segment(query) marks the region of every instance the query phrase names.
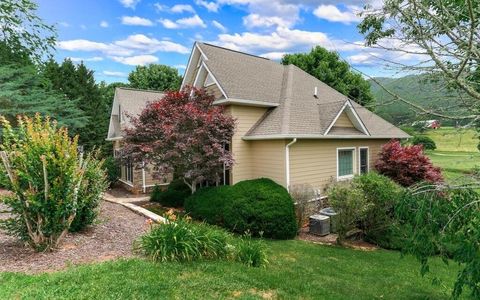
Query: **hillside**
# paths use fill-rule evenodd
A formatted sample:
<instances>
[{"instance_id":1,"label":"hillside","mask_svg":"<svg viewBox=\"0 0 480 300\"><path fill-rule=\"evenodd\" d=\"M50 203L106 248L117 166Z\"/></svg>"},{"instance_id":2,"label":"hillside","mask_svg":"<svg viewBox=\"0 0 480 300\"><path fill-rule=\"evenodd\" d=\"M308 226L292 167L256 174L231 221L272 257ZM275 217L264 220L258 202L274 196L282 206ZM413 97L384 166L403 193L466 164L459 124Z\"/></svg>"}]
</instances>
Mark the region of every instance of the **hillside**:
<instances>
[{"instance_id":1,"label":"hillside","mask_svg":"<svg viewBox=\"0 0 480 300\"><path fill-rule=\"evenodd\" d=\"M461 112L466 109L457 107L458 100L458 96L447 89L441 81L433 81L424 75L410 75L399 78L374 78L382 85L391 91L414 103L419 104L426 108L434 108L437 112L439 107L442 107L451 114L456 111ZM408 105L402 102L393 101L393 97L374 82L370 80L372 92L376 100L376 112L385 119L397 125L410 124L416 120L439 118L425 115L419 115ZM442 120L443 125L454 125L454 121L448 120Z\"/></svg>"}]
</instances>

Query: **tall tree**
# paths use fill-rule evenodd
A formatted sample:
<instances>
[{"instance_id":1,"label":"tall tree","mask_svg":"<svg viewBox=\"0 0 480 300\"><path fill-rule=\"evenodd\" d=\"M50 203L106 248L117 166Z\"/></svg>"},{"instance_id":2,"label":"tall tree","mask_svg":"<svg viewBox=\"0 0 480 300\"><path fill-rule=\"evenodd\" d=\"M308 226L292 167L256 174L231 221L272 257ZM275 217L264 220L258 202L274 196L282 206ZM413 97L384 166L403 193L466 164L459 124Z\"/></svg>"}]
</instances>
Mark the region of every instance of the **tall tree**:
<instances>
[{"instance_id":1,"label":"tall tree","mask_svg":"<svg viewBox=\"0 0 480 300\"><path fill-rule=\"evenodd\" d=\"M322 81L331 87L354 100L358 103L372 110L374 99L370 89L370 84L360 74L353 72L348 64L340 59L338 53L329 51L323 47L317 46L308 53L287 54L282 58L281 63L285 65L291 64L295 65L311 75Z\"/></svg>"},{"instance_id":2,"label":"tall tree","mask_svg":"<svg viewBox=\"0 0 480 300\"><path fill-rule=\"evenodd\" d=\"M34 66L28 66L9 65L5 66L0 66L0 115L2 115L11 122L15 123L17 115L22 114L32 117L37 112L45 116L50 116L55 119L62 125L77 128L81 128L85 126L88 118L85 115L77 106L77 102L66 97L62 94L54 91L45 90L44 86L44 82L37 72Z\"/></svg>"},{"instance_id":3,"label":"tall tree","mask_svg":"<svg viewBox=\"0 0 480 300\"><path fill-rule=\"evenodd\" d=\"M82 63L75 65L70 59L66 59L60 64L52 60L48 61L44 66L42 74L47 80L47 84L52 89L65 95L69 99L76 100L78 109L82 110L89 119L86 125L89 131L72 129L75 133L79 134L79 143L89 149L105 145L105 136L108 129L109 109L108 103L103 96L99 86L96 82L94 76L94 72L90 70Z\"/></svg>"},{"instance_id":4,"label":"tall tree","mask_svg":"<svg viewBox=\"0 0 480 300\"><path fill-rule=\"evenodd\" d=\"M149 104L137 118L132 118L133 128L128 130L125 138L124 159L133 159L134 161L151 163L159 174L170 174L174 173L178 176L195 192L197 184L205 180L216 182L220 180L220 175L224 168L233 165L233 159L231 154L224 146L229 143L233 135L235 123L233 118L223 112L223 106L211 106L214 100L213 96L206 94L204 90L196 90L184 89L178 92L169 92L160 100Z\"/></svg>"},{"instance_id":5,"label":"tall tree","mask_svg":"<svg viewBox=\"0 0 480 300\"><path fill-rule=\"evenodd\" d=\"M168 91L179 90L181 84L182 78L178 73L177 69L165 65L155 64L151 64L147 66L137 66L136 69L129 74L128 79L131 87L141 89L146 89L162 91Z\"/></svg>"},{"instance_id":6,"label":"tall tree","mask_svg":"<svg viewBox=\"0 0 480 300\"><path fill-rule=\"evenodd\" d=\"M429 107L419 104L382 86L384 90L394 97L395 101L400 101L409 105L420 113L432 115L447 119L462 120L468 120L473 124L480 119L480 81L477 75L480 65L480 0L440 0L436 1L416 0L385 0L381 8L374 8L367 6L362 14L363 20L358 27L360 31L365 37L367 46L382 49L394 53L393 57L404 56L415 58L409 61L389 60L395 65L399 67L401 71L430 75L435 81L439 78L444 82L443 86L458 92L455 99L457 107L466 108L470 113L465 114L451 106L437 105Z\"/></svg>"},{"instance_id":7,"label":"tall tree","mask_svg":"<svg viewBox=\"0 0 480 300\"><path fill-rule=\"evenodd\" d=\"M43 58L47 55L54 49L56 37L55 27L45 24L41 18L37 16L38 5L34 2L29 0L2 0L0 3L0 44L3 44L4 48L2 51L9 52L16 57L21 56L28 56L33 62L38 64L42 62ZM1 61L0 63L6 63Z\"/></svg>"}]
</instances>

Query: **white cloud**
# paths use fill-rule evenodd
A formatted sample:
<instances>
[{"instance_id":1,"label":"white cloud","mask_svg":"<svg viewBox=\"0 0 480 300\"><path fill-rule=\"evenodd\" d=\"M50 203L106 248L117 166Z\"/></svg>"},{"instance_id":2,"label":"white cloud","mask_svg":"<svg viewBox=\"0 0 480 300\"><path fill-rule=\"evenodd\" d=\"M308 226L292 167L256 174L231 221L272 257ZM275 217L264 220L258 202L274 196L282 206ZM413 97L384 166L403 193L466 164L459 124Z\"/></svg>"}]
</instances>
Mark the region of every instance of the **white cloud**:
<instances>
[{"instance_id":1,"label":"white cloud","mask_svg":"<svg viewBox=\"0 0 480 300\"><path fill-rule=\"evenodd\" d=\"M363 44L359 42L351 43L347 43L343 41L332 39L323 32L319 32L307 31L282 27L278 27L274 32L267 34L255 33L249 32L230 34L219 34L216 43L222 46L236 50L254 53L282 52L301 51L309 50L313 46L319 45L331 50L342 51L347 51L363 49Z\"/></svg>"},{"instance_id":2,"label":"white cloud","mask_svg":"<svg viewBox=\"0 0 480 300\"><path fill-rule=\"evenodd\" d=\"M203 0L195 0L195 4L199 6L201 6L207 9L208 11L213 12L218 12L219 7L219 3L215 2L210 2Z\"/></svg>"},{"instance_id":3,"label":"white cloud","mask_svg":"<svg viewBox=\"0 0 480 300\"><path fill-rule=\"evenodd\" d=\"M122 5L127 8L132 8L133 10L136 6L140 1L141 0L119 0Z\"/></svg>"},{"instance_id":4,"label":"white cloud","mask_svg":"<svg viewBox=\"0 0 480 300\"><path fill-rule=\"evenodd\" d=\"M102 20L100 23L100 27L105 28L109 27L109 23L106 21Z\"/></svg>"},{"instance_id":5,"label":"white cloud","mask_svg":"<svg viewBox=\"0 0 480 300\"><path fill-rule=\"evenodd\" d=\"M85 58L77 57L69 57L70 60L74 62L79 62L83 61L85 62L94 61L92 62L98 61L102 61L103 59L103 57L96 56L94 57Z\"/></svg>"},{"instance_id":6,"label":"white cloud","mask_svg":"<svg viewBox=\"0 0 480 300\"><path fill-rule=\"evenodd\" d=\"M287 53L283 52L267 52L269 53L264 53L259 55L259 56L267 58L273 60L279 60Z\"/></svg>"},{"instance_id":7,"label":"white cloud","mask_svg":"<svg viewBox=\"0 0 480 300\"><path fill-rule=\"evenodd\" d=\"M229 30L226 27L219 22L215 20L213 20L212 23L212 25L221 31L221 32L225 33Z\"/></svg>"},{"instance_id":8,"label":"white cloud","mask_svg":"<svg viewBox=\"0 0 480 300\"><path fill-rule=\"evenodd\" d=\"M180 69L186 69L187 66L182 64L178 65L174 65L175 68Z\"/></svg>"},{"instance_id":9,"label":"white cloud","mask_svg":"<svg viewBox=\"0 0 480 300\"><path fill-rule=\"evenodd\" d=\"M123 64L130 65L144 65L153 63L158 62L158 58L156 56L150 55L138 55L136 56L125 57L117 56L113 56L111 57L113 61L119 62Z\"/></svg>"},{"instance_id":10,"label":"white cloud","mask_svg":"<svg viewBox=\"0 0 480 300\"><path fill-rule=\"evenodd\" d=\"M245 27L249 28L249 29L257 27L270 27L274 26L289 27L292 25L292 22L286 20L280 17L272 16L263 16L256 14L248 14L250 15L244 17L243 19L243 23Z\"/></svg>"},{"instance_id":11,"label":"white cloud","mask_svg":"<svg viewBox=\"0 0 480 300\"><path fill-rule=\"evenodd\" d=\"M169 10L169 7L165 5L159 3L155 3L154 6L158 12L166 11Z\"/></svg>"},{"instance_id":12,"label":"white cloud","mask_svg":"<svg viewBox=\"0 0 480 300\"><path fill-rule=\"evenodd\" d=\"M340 22L345 24L349 24L353 22L358 22L362 19L356 14L362 10L358 7L354 6L347 6L348 10L346 11L341 11L334 5L326 5L322 4L316 8L313 12L314 15L321 19L324 19L331 22Z\"/></svg>"},{"instance_id":13,"label":"white cloud","mask_svg":"<svg viewBox=\"0 0 480 300\"><path fill-rule=\"evenodd\" d=\"M361 53L353 55L347 57L346 60L352 64L357 65L370 65L375 64L375 57L376 59L378 55L374 53Z\"/></svg>"},{"instance_id":14,"label":"white cloud","mask_svg":"<svg viewBox=\"0 0 480 300\"><path fill-rule=\"evenodd\" d=\"M149 55L158 52L172 52L186 54L190 52L188 48L180 44L169 41L154 39L141 34L129 35L126 39L116 41L109 43L96 42L82 39L74 40L61 41L57 43L57 48L62 50L71 51L96 52L111 56L115 56L124 57L128 56Z\"/></svg>"},{"instance_id":15,"label":"white cloud","mask_svg":"<svg viewBox=\"0 0 480 300\"><path fill-rule=\"evenodd\" d=\"M191 5L185 4L177 4L172 7L171 7L170 11L174 13L179 13L188 12L195 13L195 11Z\"/></svg>"},{"instance_id":16,"label":"white cloud","mask_svg":"<svg viewBox=\"0 0 480 300\"><path fill-rule=\"evenodd\" d=\"M154 24L151 20L144 18L143 18L136 16L123 16L121 20L124 25L144 26L153 26Z\"/></svg>"},{"instance_id":17,"label":"white cloud","mask_svg":"<svg viewBox=\"0 0 480 300\"><path fill-rule=\"evenodd\" d=\"M128 74L123 72L114 71L110 71L106 70L102 72L103 75L111 77L115 77L124 78L128 77Z\"/></svg>"},{"instance_id":18,"label":"white cloud","mask_svg":"<svg viewBox=\"0 0 480 300\"><path fill-rule=\"evenodd\" d=\"M175 21L173 21L169 19L160 19L159 21L165 28L172 29L187 28L200 27L205 28L207 27L203 20L197 15L194 15L194 16L186 18L182 18Z\"/></svg>"},{"instance_id":19,"label":"white cloud","mask_svg":"<svg viewBox=\"0 0 480 300\"><path fill-rule=\"evenodd\" d=\"M70 27L70 24L67 22L61 21L63 22L59 22L58 24L63 27Z\"/></svg>"}]
</instances>

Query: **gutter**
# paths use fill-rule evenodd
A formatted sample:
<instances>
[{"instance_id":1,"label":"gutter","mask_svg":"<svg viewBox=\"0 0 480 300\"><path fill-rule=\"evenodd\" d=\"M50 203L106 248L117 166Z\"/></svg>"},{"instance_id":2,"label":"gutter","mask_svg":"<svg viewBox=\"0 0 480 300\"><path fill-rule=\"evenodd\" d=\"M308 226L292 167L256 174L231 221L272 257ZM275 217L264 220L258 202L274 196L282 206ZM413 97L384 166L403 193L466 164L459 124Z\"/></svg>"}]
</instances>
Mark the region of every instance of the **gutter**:
<instances>
[{"instance_id":1,"label":"gutter","mask_svg":"<svg viewBox=\"0 0 480 300\"><path fill-rule=\"evenodd\" d=\"M287 191L289 191L290 181L290 146L291 146L297 142L297 138L294 138L291 142L287 144L285 150L286 168L286 183Z\"/></svg>"}]
</instances>

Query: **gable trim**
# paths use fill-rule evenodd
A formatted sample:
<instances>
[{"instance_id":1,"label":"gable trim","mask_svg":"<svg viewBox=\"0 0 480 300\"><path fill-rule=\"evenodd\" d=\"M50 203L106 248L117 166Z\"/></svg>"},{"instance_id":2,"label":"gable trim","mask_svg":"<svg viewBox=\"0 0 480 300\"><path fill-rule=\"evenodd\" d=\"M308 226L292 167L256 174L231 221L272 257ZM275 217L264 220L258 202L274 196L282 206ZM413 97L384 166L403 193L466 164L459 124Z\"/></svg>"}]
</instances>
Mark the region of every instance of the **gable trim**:
<instances>
[{"instance_id":1,"label":"gable trim","mask_svg":"<svg viewBox=\"0 0 480 300\"><path fill-rule=\"evenodd\" d=\"M349 100L347 100L338 113L334 119L330 124L327 129L323 135L328 135L332 128L335 124L338 119L348 106L350 112L352 113L355 119L356 120L351 120L350 120L355 127L368 136L370 136L370 134L364 125L360 118L351 104ZM361 128L357 128L355 125L357 125ZM350 117L348 113L347 111L347 116ZM353 121L356 121L357 124L354 124L356 123Z\"/></svg>"},{"instance_id":2,"label":"gable trim","mask_svg":"<svg viewBox=\"0 0 480 300\"><path fill-rule=\"evenodd\" d=\"M185 70L185 71L181 85L181 89L184 87L186 78L188 77L189 72L191 69L192 62L195 51L199 50L200 56L201 58L202 56L205 60L209 60L208 59L201 49L199 47L197 42L195 42L192 48L192 50L190 54L188 62L187 67Z\"/></svg>"},{"instance_id":3,"label":"gable trim","mask_svg":"<svg viewBox=\"0 0 480 300\"><path fill-rule=\"evenodd\" d=\"M225 98L229 98L228 97L226 93L214 75L210 70L204 61L202 61L202 66L207 70L208 74L209 75L210 75L214 82L218 87L222 93Z\"/></svg>"}]
</instances>

